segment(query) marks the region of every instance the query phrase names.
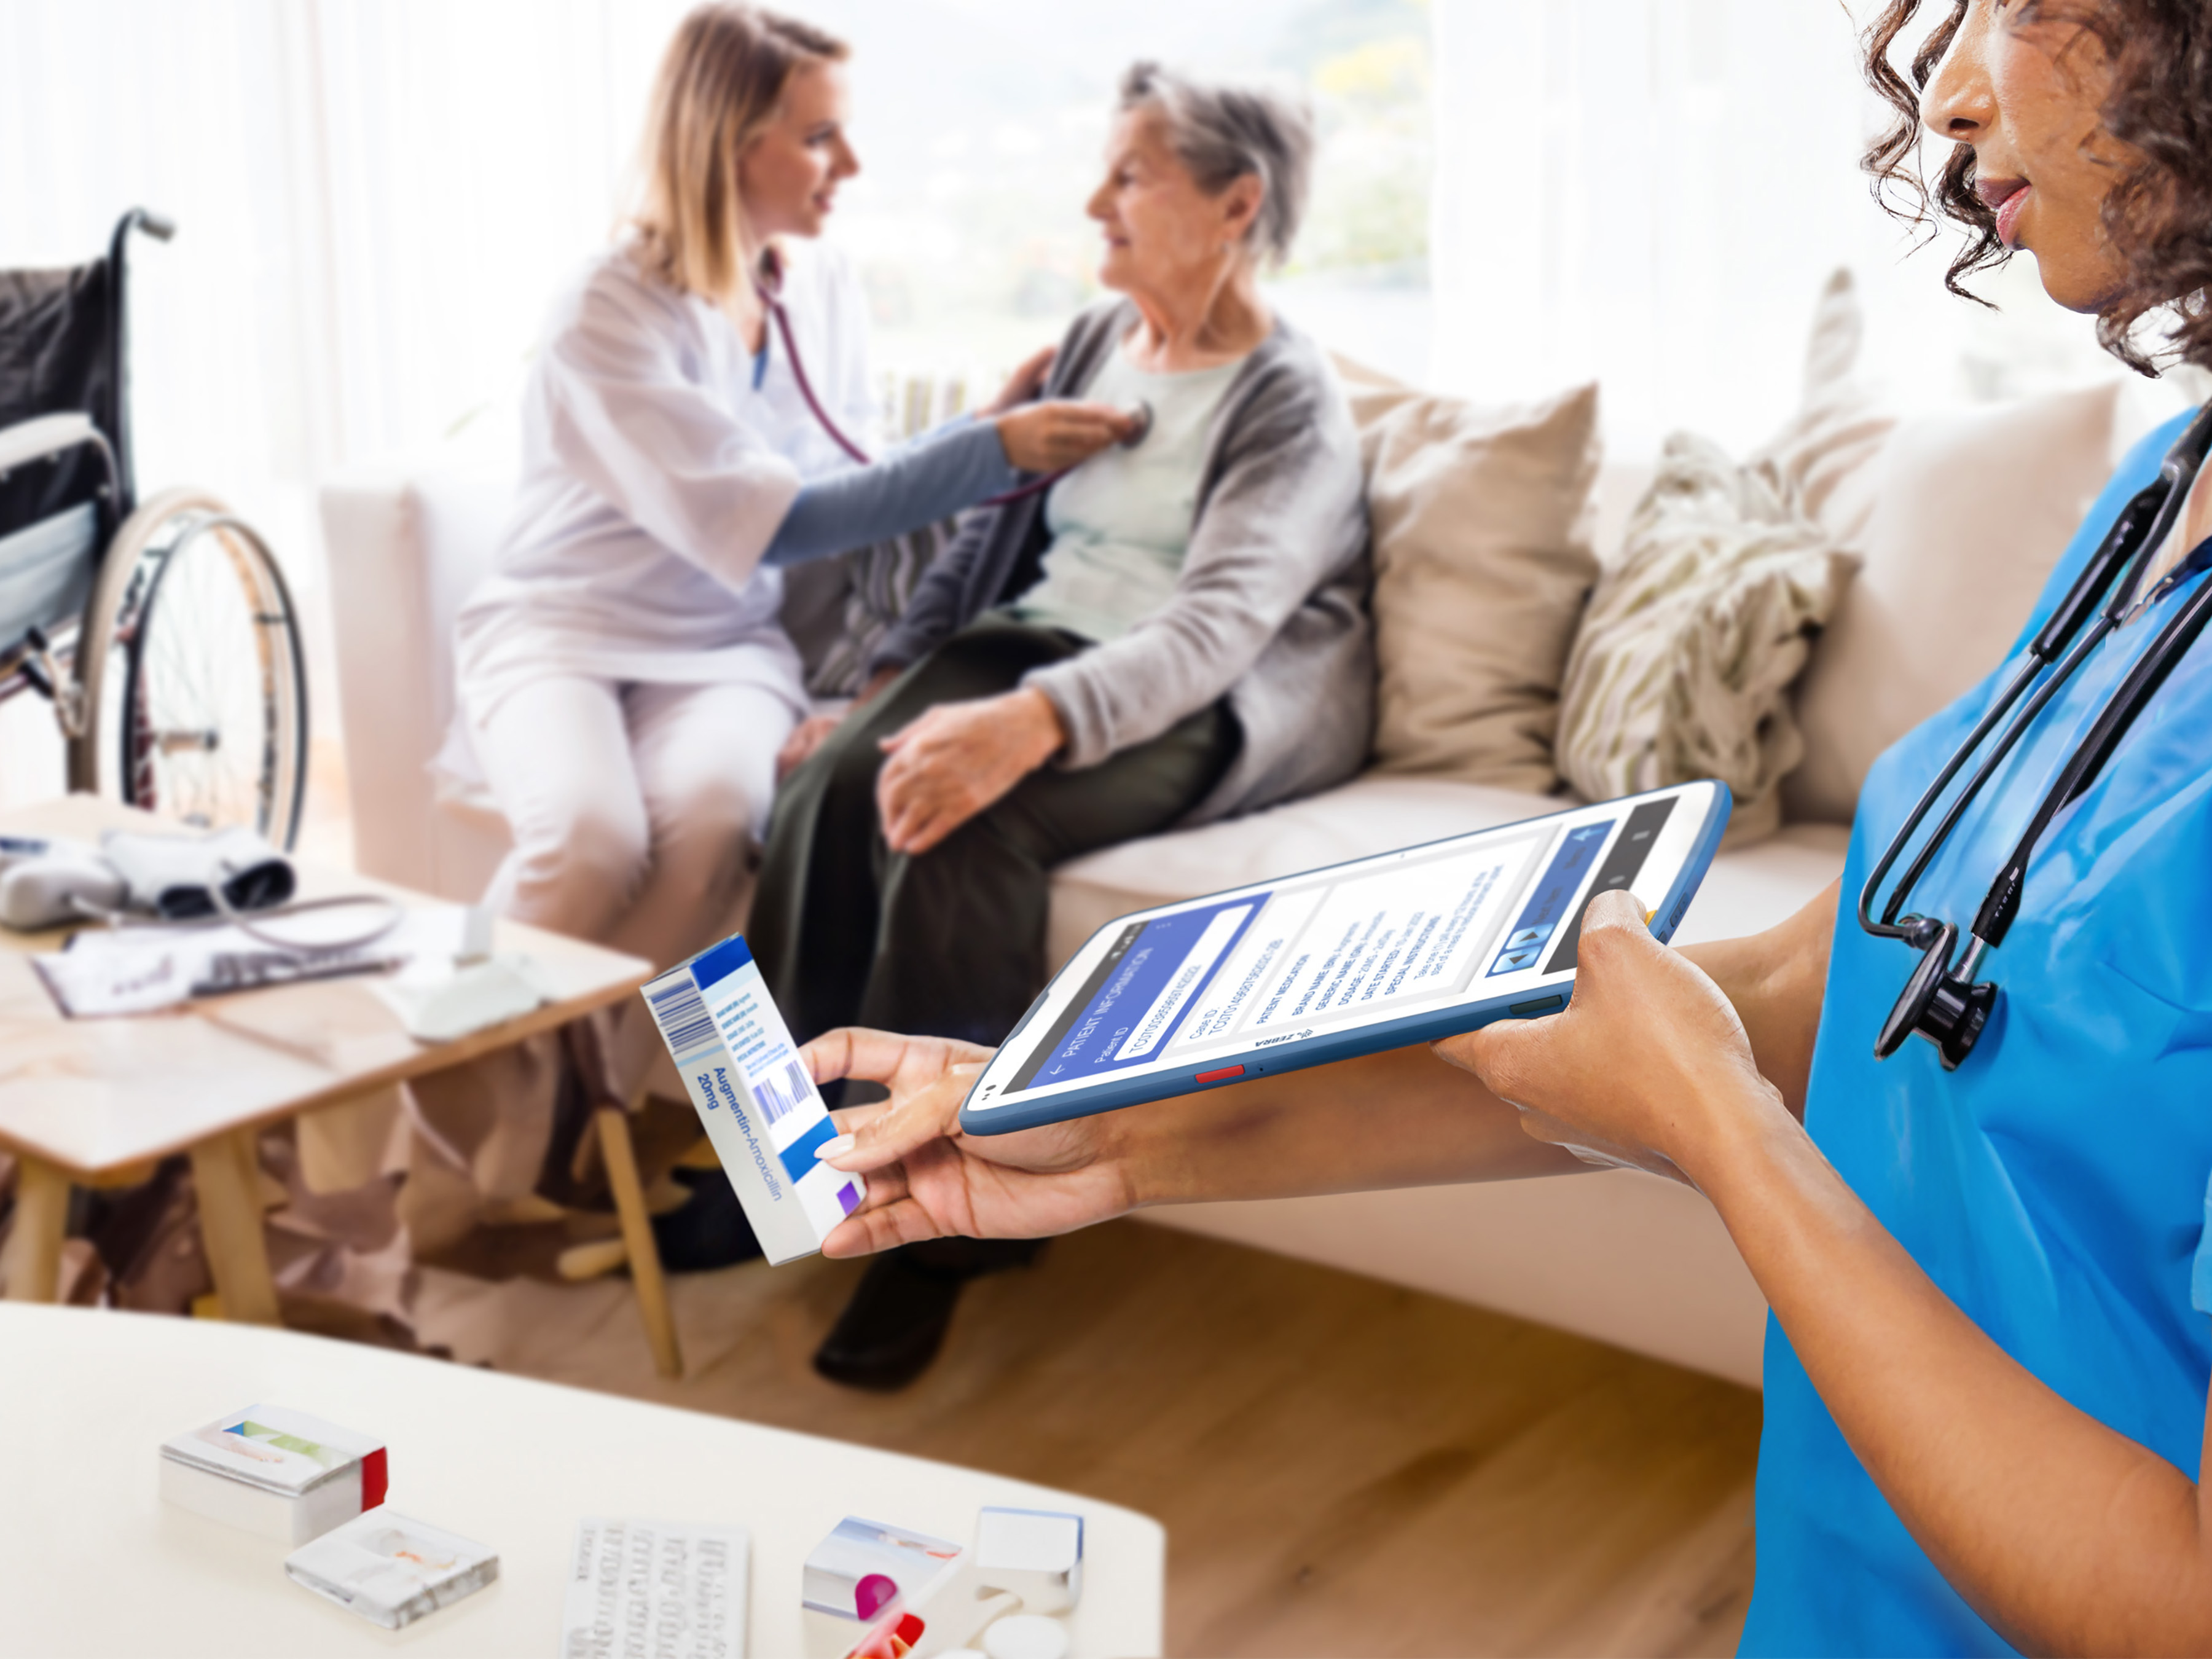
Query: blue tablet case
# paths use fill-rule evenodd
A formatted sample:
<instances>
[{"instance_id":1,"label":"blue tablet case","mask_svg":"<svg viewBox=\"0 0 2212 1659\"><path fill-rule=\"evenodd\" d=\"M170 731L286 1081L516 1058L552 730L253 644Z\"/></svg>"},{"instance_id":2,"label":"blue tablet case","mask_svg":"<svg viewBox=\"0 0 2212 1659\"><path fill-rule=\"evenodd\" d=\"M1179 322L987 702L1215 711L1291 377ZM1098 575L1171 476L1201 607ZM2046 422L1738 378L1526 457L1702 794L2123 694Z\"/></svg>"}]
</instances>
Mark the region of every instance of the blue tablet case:
<instances>
[{"instance_id":1,"label":"blue tablet case","mask_svg":"<svg viewBox=\"0 0 2212 1659\"><path fill-rule=\"evenodd\" d=\"M1036 1100L976 1109L973 1091L960 1115L963 1133L981 1135L1003 1133L1454 1036L1509 1018L1538 1018L1563 1010L1571 993L1571 981L1431 1010L1300 1038L1291 1036L1261 1040L1248 1053L1211 1058L1194 1067L1101 1077L1097 1083ZM1638 814L1655 811L1662 823L1676 787L1605 804L1625 810L1628 820L1607 862L1584 885L1583 878L1616 819L1605 820L1597 836L1582 847L1571 835L1558 849L1498 948L1489 973L1500 974L1534 966L1549 949L1551 973L1573 965L1583 908L1599 892L1631 884L1643 861L1636 832ZM1688 856L1652 916L1651 931L1662 943L1670 940L1710 867L1729 821L1732 801L1726 786L1715 782L1713 800ZM1195 933L1253 895L1213 903L1199 898L1152 922ZM1206 987L1202 982L1185 999L1153 1046L1163 1048L1178 1035L1177 1024L1201 1005ZM1038 1043L1018 1087L1024 1087L1071 1032L1059 1029ZM1258 919L1255 910L1215 954L1208 977L1229 961L1243 928ZM1061 1021L1071 1029L1093 1004L1089 991L1070 1000ZM1006 1041L1021 1039L1051 995L1048 987ZM1285 885L1371 860L1370 856L1283 878ZM1103 984L1126 939L1092 968L1092 981ZM1164 975L1183 958L1169 950L1156 971ZM1522 822L1532 825L1584 811L1579 807ZM1498 836L1521 826L1505 823L1480 833ZM1570 917L1565 907L1578 891L1584 896ZM1133 1005L1150 988L1139 984L1128 993Z\"/></svg>"}]
</instances>

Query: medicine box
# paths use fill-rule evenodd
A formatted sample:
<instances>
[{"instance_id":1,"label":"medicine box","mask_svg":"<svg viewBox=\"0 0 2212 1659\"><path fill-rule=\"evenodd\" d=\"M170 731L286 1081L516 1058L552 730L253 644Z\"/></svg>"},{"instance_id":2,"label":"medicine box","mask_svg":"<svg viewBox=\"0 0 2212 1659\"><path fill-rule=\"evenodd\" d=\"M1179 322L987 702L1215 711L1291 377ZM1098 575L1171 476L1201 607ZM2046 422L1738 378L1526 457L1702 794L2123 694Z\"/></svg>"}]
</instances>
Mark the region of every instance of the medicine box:
<instances>
[{"instance_id":1,"label":"medicine box","mask_svg":"<svg viewBox=\"0 0 2212 1659\"><path fill-rule=\"evenodd\" d=\"M287 1574L301 1585L385 1628L396 1630L481 1589L498 1577L497 1554L485 1547L385 1508L368 1512L294 1552L283 1563Z\"/></svg>"},{"instance_id":2,"label":"medicine box","mask_svg":"<svg viewBox=\"0 0 2212 1659\"><path fill-rule=\"evenodd\" d=\"M957 1543L859 1517L847 1516L808 1554L802 1574L802 1618L808 1659L838 1659L856 1650L884 1619L900 1618L902 1644L915 1645L939 1600L965 1572L968 1553Z\"/></svg>"},{"instance_id":3,"label":"medicine box","mask_svg":"<svg viewBox=\"0 0 2212 1659\"><path fill-rule=\"evenodd\" d=\"M1085 1527L1080 1515L993 1506L980 1510L973 1557L976 1581L986 1589L1011 1591L1019 1595L1024 1612L1043 1615L1071 1610L1080 1599Z\"/></svg>"},{"instance_id":4,"label":"medicine box","mask_svg":"<svg viewBox=\"0 0 2212 1659\"><path fill-rule=\"evenodd\" d=\"M164 1443L160 1454L160 1490L163 1499L214 1519L293 1546L312 1540L383 1502L388 1479L386 1447L375 1438L279 1406L258 1404Z\"/></svg>"},{"instance_id":5,"label":"medicine box","mask_svg":"<svg viewBox=\"0 0 2212 1659\"><path fill-rule=\"evenodd\" d=\"M816 1152L837 1132L742 937L732 936L648 982L642 992L702 1124L769 1263L781 1263L817 1253L823 1239L866 1196L862 1180L817 1162Z\"/></svg>"}]
</instances>

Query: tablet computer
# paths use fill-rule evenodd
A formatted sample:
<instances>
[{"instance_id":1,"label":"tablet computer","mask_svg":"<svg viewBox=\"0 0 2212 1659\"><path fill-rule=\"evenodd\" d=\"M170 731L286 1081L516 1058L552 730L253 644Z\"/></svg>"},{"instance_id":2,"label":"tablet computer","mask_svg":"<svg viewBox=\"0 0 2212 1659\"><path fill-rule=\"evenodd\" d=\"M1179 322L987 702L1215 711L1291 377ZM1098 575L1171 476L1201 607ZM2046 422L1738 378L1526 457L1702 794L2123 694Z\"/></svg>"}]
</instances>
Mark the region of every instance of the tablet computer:
<instances>
[{"instance_id":1,"label":"tablet computer","mask_svg":"<svg viewBox=\"0 0 2212 1659\"><path fill-rule=\"evenodd\" d=\"M1501 1018L1537 1018L1565 1008L1571 992L1583 908L1597 892L1626 888L1645 907L1656 938L1670 939L1709 866L1730 814L1730 792L1719 781L1704 781L1571 810L1132 914L1103 927L1062 968L976 1079L960 1113L966 1133L1004 1133L1466 1032Z\"/></svg>"}]
</instances>

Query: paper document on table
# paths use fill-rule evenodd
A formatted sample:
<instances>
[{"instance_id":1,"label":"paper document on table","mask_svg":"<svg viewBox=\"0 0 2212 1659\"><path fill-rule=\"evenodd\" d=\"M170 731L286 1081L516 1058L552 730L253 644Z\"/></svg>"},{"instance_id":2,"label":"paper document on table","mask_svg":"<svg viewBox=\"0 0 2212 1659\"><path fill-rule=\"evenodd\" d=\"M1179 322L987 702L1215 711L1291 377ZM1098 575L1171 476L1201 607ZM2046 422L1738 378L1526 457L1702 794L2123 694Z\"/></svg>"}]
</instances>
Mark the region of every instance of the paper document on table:
<instances>
[{"instance_id":1,"label":"paper document on table","mask_svg":"<svg viewBox=\"0 0 2212 1659\"><path fill-rule=\"evenodd\" d=\"M365 903L256 918L254 934L227 921L83 928L63 951L33 957L34 967L63 1013L72 1018L137 1014L206 996L297 981L383 970L424 956L456 957L464 950L466 907L441 904L410 908L389 931L362 941L388 914Z\"/></svg>"},{"instance_id":2,"label":"paper document on table","mask_svg":"<svg viewBox=\"0 0 2212 1659\"><path fill-rule=\"evenodd\" d=\"M748 1606L749 1534L745 1528L590 1516L579 1523L568 1574L559 1653L562 1659L744 1659Z\"/></svg>"}]
</instances>

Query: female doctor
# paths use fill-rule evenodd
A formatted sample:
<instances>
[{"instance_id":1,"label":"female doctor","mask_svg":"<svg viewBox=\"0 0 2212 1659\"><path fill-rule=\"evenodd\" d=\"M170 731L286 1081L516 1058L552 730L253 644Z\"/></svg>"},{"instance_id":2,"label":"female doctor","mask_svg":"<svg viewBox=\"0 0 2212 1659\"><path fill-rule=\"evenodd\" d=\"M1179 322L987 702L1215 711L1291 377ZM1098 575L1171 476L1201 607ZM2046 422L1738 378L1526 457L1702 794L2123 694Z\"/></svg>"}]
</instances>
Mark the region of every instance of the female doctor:
<instances>
[{"instance_id":1,"label":"female doctor","mask_svg":"<svg viewBox=\"0 0 2212 1659\"><path fill-rule=\"evenodd\" d=\"M842 1255L947 1232L1030 1236L1078 1227L1140 1205L1566 1172L1575 1147L1690 1180L1715 1204L1771 1304L1758 1507L1758 1579L1743 1647L1772 1654L2212 1651L2212 1503L2198 1484L2212 1365L2212 644L2187 647L2212 608L2212 493L2199 475L2212 421L2178 421L2123 465L2008 663L1881 758L1866 783L1842 884L1770 934L1676 953L1656 944L1627 894L1607 893L1589 911L1570 1009L1437 1045L1014 1135L963 1139L953 1119L979 1051L868 1032L830 1033L811 1048L817 1074L886 1079L890 1103L848 1113L830 1161L872 1176L870 1200L830 1242ZM1938 199L1975 234L1956 271L2025 248L2059 302L2095 314L2114 349L2153 307L2177 305L2179 354L2212 364L2212 16L2199 0L1952 0L1908 80L1887 63L1920 0L1892 0L1869 34L1874 75L1908 117L1871 160L1886 174L1912 150L1911 114L1954 148Z\"/></svg>"},{"instance_id":2,"label":"female doctor","mask_svg":"<svg viewBox=\"0 0 2212 1659\"><path fill-rule=\"evenodd\" d=\"M781 564L843 550L934 521L1016 483L1019 471L1050 471L1077 463L1129 433L1129 417L1101 404L1030 401L1052 354L1035 358L978 420L954 421L874 465L854 466L843 433L872 429L864 299L854 274L812 241L858 163L845 136L845 45L811 27L747 5L706 4L681 23L661 64L641 157L646 189L629 235L589 264L556 304L525 394L525 480L494 571L466 603L457 625L460 701L468 735L515 841L486 901L507 915L668 964L729 930L750 880L752 835L766 820L779 749L809 709L797 653L778 623ZM625 1094L656 1050L648 1021L618 1021L610 1083ZM536 1136L524 1135L504 1184L515 1183Z\"/></svg>"}]
</instances>

